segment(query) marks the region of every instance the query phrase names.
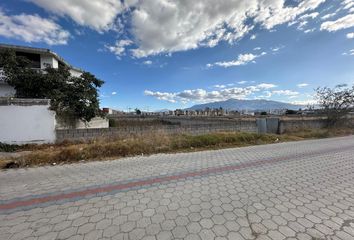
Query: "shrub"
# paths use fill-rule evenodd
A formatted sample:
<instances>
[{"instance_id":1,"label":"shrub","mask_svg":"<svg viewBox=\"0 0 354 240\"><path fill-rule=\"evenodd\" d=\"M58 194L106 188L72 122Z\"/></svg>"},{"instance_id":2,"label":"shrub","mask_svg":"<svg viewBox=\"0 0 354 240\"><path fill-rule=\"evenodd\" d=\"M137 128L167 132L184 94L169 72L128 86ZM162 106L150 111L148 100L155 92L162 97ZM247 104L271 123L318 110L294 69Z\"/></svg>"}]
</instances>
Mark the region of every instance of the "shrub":
<instances>
[{"instance_id":1,"label":"shrub","mask_svg":"<svg viewBox=\"0 0 354 240\"><path fill-rule=\"evenodd\" d=\"M118 126L117 122L113 119L109 119L109 125L110 129L112 127L118 127Z\"/></svg>"},{"instance_id":2,"label":"shrub","mask_svg":"<svg viewBox=\"0 0 354 240\"><path fill-rule=\"evenodd\" d=\"M19 145L15 145L2 143L0 141L0 152L13 152L17 151L20 147Z\"/></svg>"}]
</instances>

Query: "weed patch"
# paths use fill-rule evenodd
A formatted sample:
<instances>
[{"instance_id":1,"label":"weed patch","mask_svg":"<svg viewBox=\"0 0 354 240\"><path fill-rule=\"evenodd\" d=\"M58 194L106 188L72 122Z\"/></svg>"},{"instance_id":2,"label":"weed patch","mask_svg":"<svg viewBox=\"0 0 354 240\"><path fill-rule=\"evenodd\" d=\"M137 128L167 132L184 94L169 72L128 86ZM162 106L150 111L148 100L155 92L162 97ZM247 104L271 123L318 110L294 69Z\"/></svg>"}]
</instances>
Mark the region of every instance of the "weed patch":
<instances>
[{"instance_id":1,"label":"weed patch","mask_svg":"<svg viewBox=\"0 0 354 240\"><path fill-rule=\"evenodd\" d=\"M132 137L127 139L103 138L94 140L87 142L65 142L54 145L42 145L35 147L30 147L32 152L18 158L6 159L0 159L0 168L8 168L54 164L73 163L83 161L111 159L130 156L143 155L147 155L157 153L167 153L202 150L226 148L231 147L239 147L253 145L302 140L304 139L321 138L353 134L353 130L349 129L336 130L320 129L318 130L305 130L293 133L288 133L283 135L263 134L240 132L213 133L195 136L184 134L169 135L159 132ZM11 145L5 147L11 149ZM14 146L15 150L19 146Z\"/></svg>"}]
</instances>

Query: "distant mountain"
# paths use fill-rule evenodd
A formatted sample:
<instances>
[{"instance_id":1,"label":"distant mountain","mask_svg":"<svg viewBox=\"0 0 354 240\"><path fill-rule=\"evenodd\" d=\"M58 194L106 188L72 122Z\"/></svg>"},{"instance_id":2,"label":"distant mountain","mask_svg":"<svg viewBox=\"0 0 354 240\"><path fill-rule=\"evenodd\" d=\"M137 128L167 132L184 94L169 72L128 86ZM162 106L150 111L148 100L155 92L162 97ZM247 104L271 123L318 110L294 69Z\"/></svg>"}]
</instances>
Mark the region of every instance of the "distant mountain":
<instances>
[{"instance_id":1,"label":"distant mountain","mask_svg":"<svg viewBox=\"0 0 354 240\"><path fill-rule=\"evenodd\" d=\"M226 110L234 110L239 111L243 110L254 111L263 111L279 109L283 109L298 110L299 108L303 108L306 106L300 105L296 105L288 103L281 102L268 100L244 100L234 99L230 99L225 101L206 103L204 104L195 105L187 109L192 110L199 110L207 108L220 108L220 107Z\"/></svg>"}]
</instances>

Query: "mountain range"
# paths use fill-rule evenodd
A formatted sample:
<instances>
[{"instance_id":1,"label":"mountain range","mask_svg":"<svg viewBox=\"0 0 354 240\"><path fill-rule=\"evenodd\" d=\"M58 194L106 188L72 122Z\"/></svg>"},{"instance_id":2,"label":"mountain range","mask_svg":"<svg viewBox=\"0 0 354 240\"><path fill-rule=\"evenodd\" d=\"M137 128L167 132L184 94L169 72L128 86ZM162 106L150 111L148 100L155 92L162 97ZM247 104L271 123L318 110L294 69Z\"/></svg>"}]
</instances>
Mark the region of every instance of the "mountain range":
<instances>
[{"instance_id":1,"label":"mountain range","mask_svg":"<svg viewBox=\"0 0 354 240\"><path fill-rule=\"evenodd\" d=\"M226 110L234 110L239 111L243 110L254 111L265 111L270 110L281 109L298 110L299 108L303 108L307 106L302 105L298 105L287 103L277 101L267 100L248 100L232 99L228 99L230 100L221 101L195 105L185 110L199 110L207 108L215 109L220 107Z\"/></svg>"}]
</instances>

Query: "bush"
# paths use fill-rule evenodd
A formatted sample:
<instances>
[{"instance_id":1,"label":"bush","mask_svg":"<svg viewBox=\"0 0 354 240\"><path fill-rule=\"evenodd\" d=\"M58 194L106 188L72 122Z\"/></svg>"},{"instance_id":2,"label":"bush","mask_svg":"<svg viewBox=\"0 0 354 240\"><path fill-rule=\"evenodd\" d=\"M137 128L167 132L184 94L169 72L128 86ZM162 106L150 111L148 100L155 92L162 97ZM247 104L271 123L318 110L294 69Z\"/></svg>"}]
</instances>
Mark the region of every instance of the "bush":
<instances>
[{"instance_id":1,"label":"bush","mask_svg":"<svg viewBox=\"0 0 354 240\"><path fill-rule=\"evenodd\" d=\"M118 127L118 126L117 122L113 119L109 119L109 127L112 128L110 127L114 128L112 127Z\"/></svg>"},{"instance_id":2,"label":"bush","mask_svg":"<svg viewBox=\"0 0 354 240\"><path fill-rule=\"evenodd\" d=\"M15 145L2 143L0 141L0 152L13 152L17 151L20 147L19 145Z\"/></svg>"}]
</instances>

